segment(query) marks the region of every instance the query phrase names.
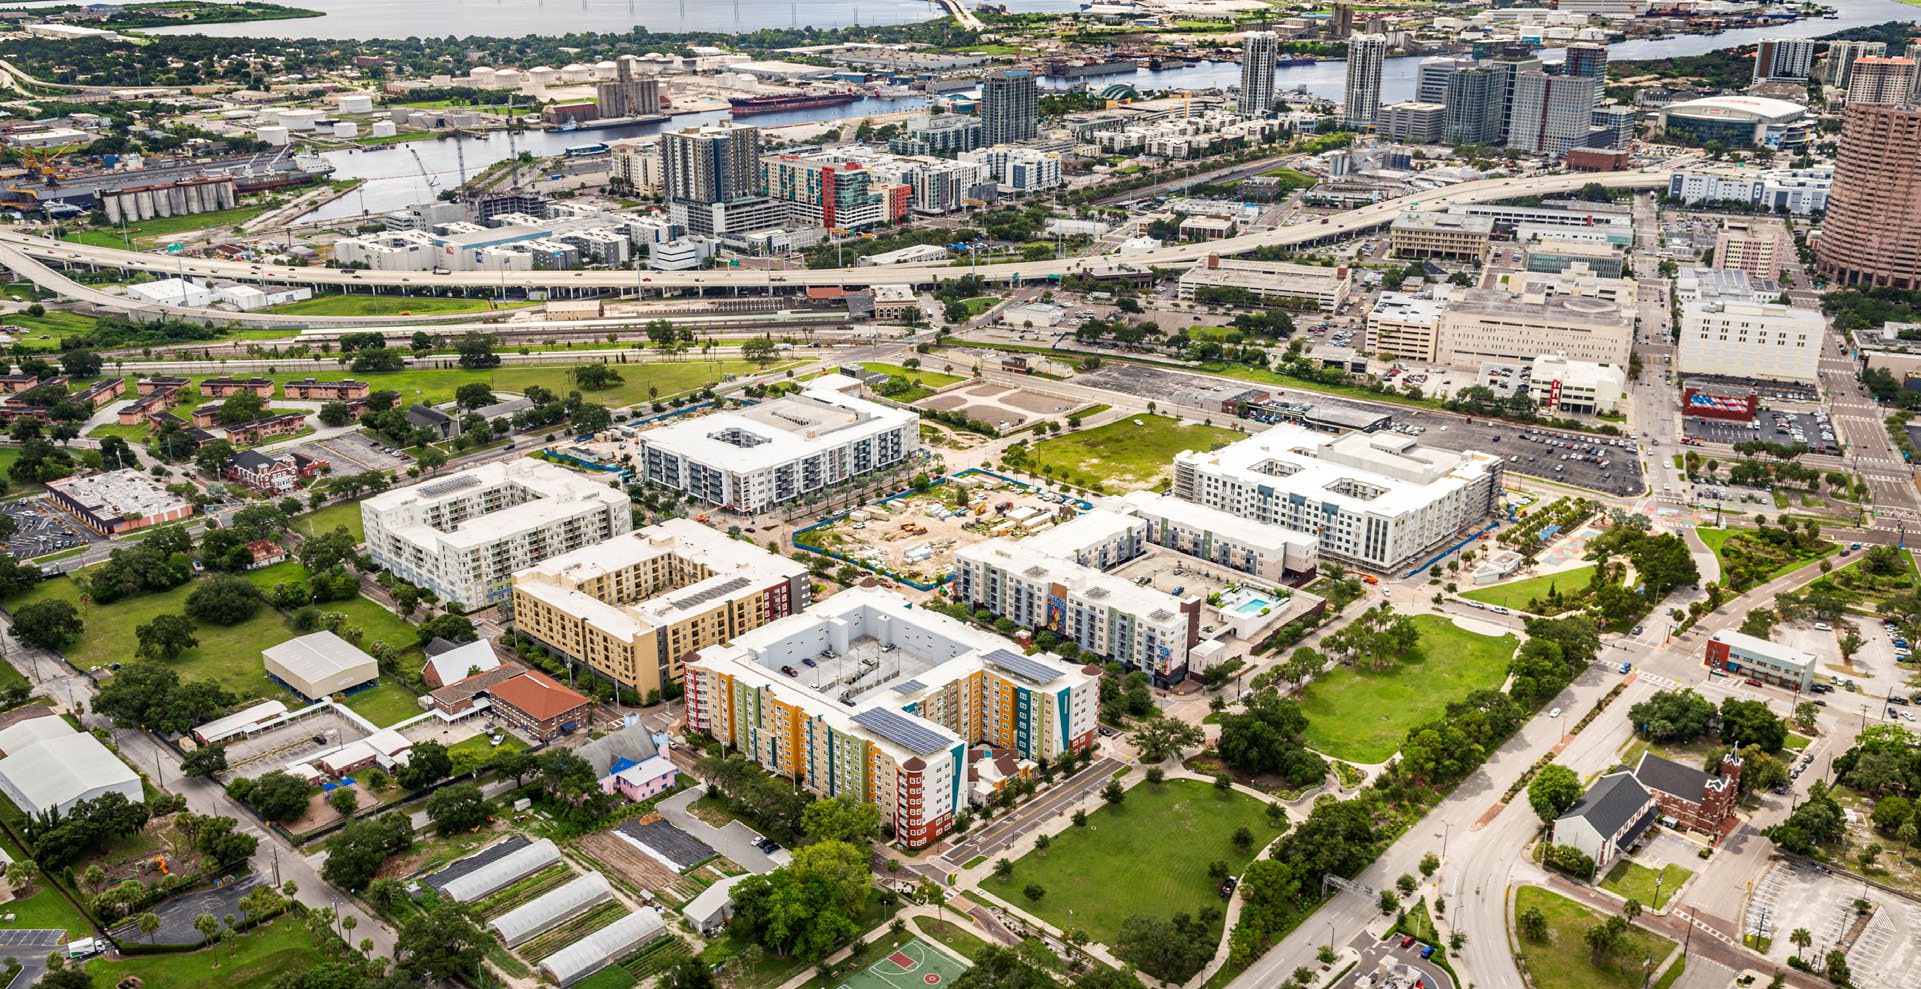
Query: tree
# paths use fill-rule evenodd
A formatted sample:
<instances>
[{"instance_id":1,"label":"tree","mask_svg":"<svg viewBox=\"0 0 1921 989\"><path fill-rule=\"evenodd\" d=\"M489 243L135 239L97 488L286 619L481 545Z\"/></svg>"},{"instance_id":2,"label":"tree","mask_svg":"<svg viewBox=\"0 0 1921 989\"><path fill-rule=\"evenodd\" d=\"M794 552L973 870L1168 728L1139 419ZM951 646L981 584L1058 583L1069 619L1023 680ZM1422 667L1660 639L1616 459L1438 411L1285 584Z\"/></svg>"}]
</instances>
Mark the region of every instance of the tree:
<instances>
[{"instance_id":1,"label":"tree","mask_svg":"<svg viewBox=\"0 0 1921 989\"><path fill-rule=\"evenodd\" d=\"M409 761L397 769L394 774L396 783L405 789L411 791L423 789L446 778L452 771L454 765L443 744L432 741L423 741L413 746L409 753Z\"/></svg>"},{"instance_id":2,"label":"tree","mask_svg":"<svg viewBox=\"0 0 1921 989\"><path fill-rule=\"evenodd\" d=\"M1556 764L1550 764L1543 767L1528 784L1528 797L1531 805L1538 817L1544 822L1552 822L1578 801L1582 793L1581 779L1569 768Z\"/></svg>"},{"instance_id":3,"label":"tree","mask_svg":"<svg viewBox=\"0 0 1921 989\"><path fill-rule=\"evenodd\" d=\"M749 339L741 344L741 354L744 359L764 367L777 359L777 347L770 337L763 336Z\"/></svg>"},{"instance_id":4,"label":"tree","mask_svg":"<svg viewBox=\"0 0 1921 989\"><path fill-rule=\"evenodd\" d=\"M471 782L441 787L428 798L425 809L429 819L433 821L439 834L445 836L475 829L485 823L489 816L489 807L478 786Z\"/></svg>"},{"instance_id":5,"label":"tree","mask_svg":"<svg viewBox=\"0 0 1921 989\"><path fill-rule=\"evenodd\" d=\"M1101 798L1110 805L1117 805L1123 802L1125 798L1125 791L1118 780L1108 782L1101 790Z\"/></svg>"},{"instance_id":6,"label":"tree","mask_svg":"<svg viewBox=\"0 0 1921 989\"><path fill-rule=\"evenodd\" d=\"M426 983L441 983L472 975L477 970L490 939L469 920L459 905L447 900L443 900L425 913L403 924L395 941L395 953L398 960L397 971Z\"/></svg>"},{"instance_id":7,"label":"tree","mask_svg":"<svg viewBox=\"0 0 1921 989\"><path fill-rule=\"evenodd\" d=\"M1517 915L1517 928L1525 940L1542 943L1548 939L1549 925L1546 917L1538 907L1529 906Z\"/></svg>"},{"instance_id":8,"label":"tree","mask_svg":"<svg viewBox=\"0 0 1921 989\"><path fill-rule=\"evenodd\" d=\"M1036 883L1030 883L1023 887L1023 895L1028 899L1030 903L1037 903L1045 896L1045 891L1044 887Z\"/></svg>"},{"instance_id":9,"label":"tree","mask_svg":"<svg viewBox=\"0 0 1921 989\"><path fill-rule=\"evenodd\" d=\"M1654 741L1690 741L1706 734L1715 713L1714 705L1691 690L1659 692L1648 699L1630 707L1628 714L1635 732Z\"/></svg>"},{"instance_id":10,"label":"tree","mask_svg":"<svg viewBox=\"0 0 1921 989\"><path fill-rule=\"evenodd\" d=\"M194 929L203 937L203 943L212 941L220 930L220 921L210 913L202 913L195 918L193 922ZM218 967L217 960L213 966Z\"/></svg>"},{"instance_id":11,"label":"tree","mask_svg":"<svg viewBox=\"0 0 1921 989\"><path fill-rule=\"evenodd\" d=\"M471 382L457 387L454 396L458 407L464 410L473 410L496 404L497 400L489 385L484 382Z\"/></svg>"},{"instance_id":12,"label":"tree","mask_svg":"<svg viewBox=\"0 0 1921 989\"><path fill-rule=\"evenodd\" d=\"M661 979L661 989L716 989L711 970L706 962L692 956L682 957Z\"/></svg>"},{"instance_id":13,"label":"tree","mask_svg":"<svg viewBox=\"0 0 1921 989\"><path fill-rule=\"evenodd\" d=\"M305 813L312 795L312 788L303 780L279 769L251 780L251 785L240 787L241 792L234 793L266 819L284 823L296 820Z\"/></svg>"},{"instance_id":14,"label":"tree","mask_svg":"<svg viewBox=\"0 0 1921 989\"><path fill-rule=\"evenodd\" d=\"M881 821L878 805L844 796L815 801L807 805L802 814L802 832L816 841L833 841L853 843L870 842L880 837Z\"/></svg>"},{"instance_id":15,"label":"tree","mask_svg":"<svg viewBox=\"0 0 1921 989\"><path fill-rule=\"evenodd\" d=\"M357 796L350 787L339 787L327 795L324 802L341 817L351 817L358 806Z\"/></svg>"},{"instance_id":16,"label":"tree","mask_svg":"<svg viewBox=\"0 0 1921 989\"><path fill-rule=\"evenodd\" d=\"M1432 877L1442 863L1439 858L1434 852L1429 852L1424 855L1419 864L1419 870L1423 877Z\"/></svg>"},{"instance_id":17,"label":"tree","mask_svg":"<svg viewBox=\"0 0 1921 989\"><path fill-rule=\"evenodd\" d=\"M419 642L424 645L437 638L457 643L473 642L479 638L470 620L460 615L443 614L421 624L419 628Z\"/></svg>"},{"instance_id":18,"label":"tree","mask_svg":"<svg viewBox=\"0 0 1921 989\"><path fill-rule=\"evenodd\" d=\"M159 661L168 661L199 645L193 622L184 616L173 614L156 615L151 622L136 627L137 646L136 654L142 658Z\"/></svg>"},{"instance_id":19,"label":"tree","mask_svg":"<svg viewBox=\"0 0 1921 989\"><path fill-rule=\"evenodd\" d=\"M1143 763L1157 763L1179 756L1184 748L1204 744L1204 735L1198 726L1171 717L1159 717L1147 720L1133 731L1131 739Z\"/></svg>"},{"instance_id":20,"label":"tree","mask_svg":"<svg viewBox=\"0 0 1921 989\"><path fill-rule=\"evenodd\" d=\"M1786 741L1787 731L1783 722L1761 701L1727 698L1722 704L1720 711L1721 723L1721 736L1724 741L1747 745L1758 745L1763 752L1777 752Z\"/></svg>"},{"instance_id":21,"label":"tree","mask_svg":"<svg viewBox=\"0 0 1921 989\"><path fill-rule=\"evenodd\" d=\"M216 625L231 626L240 624L255 616L263 602L263 596L257 585L237 575L223 574L202 582L187 597L185 604L187 613L198 620Z\"/></svg>"},{"instance_id":22,"label":"tree","mask_svg":"<svg viewBox=\"0 0 1921 989\"><path fill-rule=\"evenodd\" d=\"M182 771L188 776L208 777L227 768L226 750L224 745L215 744L197 748L183 756L181 760Z\"/></svg>"},{"instance_id":23,"label":"tree","mask_svg":"<svg viewBox=\"0 0 1921 989\"><path fill-rule=\"evenodd\" d=\"M604 390L624 381L623 376L611 365L603 363L592 363L575 366L570 373L575 383L583 390L592 391Z\"/></svg>"},{"instance_id":24,"label":"tree","mask_svg":"<svg viewBox=\"0 0 1921 989\"><path fill-rule=\"evenodd\" d=\"M200 447L193 455L194 464L202 474L211 477L219 476L225 464L233 457L235 450L231 443L225 440L216 439Z\"/></svg>"},{"instance_id":25,"label":"tree","mask_svg":"<svg viewBox=\"0 0 1921 989\"><path fill-rule=\"evenodd\" d=\"M457 346L458 364L461 368L469 370L479 370L498 367L502 360L492 349L496 339L489 335L478 333L467 333L462 336Z\"/></svg>"},{"instance_id":26,"label":"tree","mask_svg":"<svg viewBox=\"0 0 1921 989\"><path fill-rule=\"evenodd\" d=\"M1583 941L1589 948L1592 962L1597 965L1618 950L1624 940L1627 924L1622 918L1615 916L1591 925L1582 934Z\"/></svg>"},{"instance_id":27,"label":"tree","mask_svg":"<svg viewBox=\"0 0 1921 989\"><path fill-rule=\"evenodd\" d=\"M1799 957L1800 953L1812 945L1812 937L1811 932L1804 928L1796 928L1789 934L1789 941L1795 948L1795 957Z\"/></svg>"},{"instance_id":28,"label":"tree","mask_svg":"<svg viewBox=\"0 0 1921 989\"><path fill-rule=\"evenodd\" d=\"M54 650L62 650L81 635L84 625L78 612L68 601L50 600L22 606L14 612L12 631L15 638L26 644Z\"/></svg>"},{"instance_id":29,"label":"tree","mask_svg":"<svg viewBox=\"0 0 1921 989\"><path fill-rule=\"evenodd\" d=\"M332 427L343 426L352 421L354 417L351 407L347 403L336 401L331 401L322 404L318 412L318 417L322 424Z\"/></svg>"}]
</instances>

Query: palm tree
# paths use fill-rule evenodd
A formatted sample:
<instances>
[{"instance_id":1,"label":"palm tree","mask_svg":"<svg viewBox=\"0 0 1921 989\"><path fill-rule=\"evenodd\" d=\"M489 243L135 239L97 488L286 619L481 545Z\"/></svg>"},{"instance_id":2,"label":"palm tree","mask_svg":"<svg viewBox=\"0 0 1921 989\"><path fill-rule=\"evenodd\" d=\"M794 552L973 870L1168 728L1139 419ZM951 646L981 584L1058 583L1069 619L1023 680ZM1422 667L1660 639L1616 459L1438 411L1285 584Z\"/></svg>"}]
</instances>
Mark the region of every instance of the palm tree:
<instances>
[{"instance_id":1,"label":"palm tree","mask_svg":"<svg viewBox=\"0 0 1921 989\"><path fill-rule=\"evenodd\" d=\"M161 919L154 912L145 912L139 915L136 922L139 930L150 938L150 945L154 943L155 936L161 925Z\"/></svg>"},{"instance_id":2,"label":"palm tree","mask_svg":"<svg viewBox=\"0 0 1921 989\"><path fill-rule=\"evenodd\" d=\"M1789 939L1796 949L1795 956L1799 958L1800 952L1810 947L1812 943L1812 935L1806 928L1796 928L1789 934Z\"/></svg>"},{"instance_id":3,"label":"palm tree","mask_svg":"<svg viewBox=\"0 0 1921 989\"><path fill-rule=\"evenodd\" d=\"M227 933L231 934L236 922L236 914L229 912L224 915L224 925ZM231 944L232 938L223 936L223 940L227 940Z\"/></svg>"},{"instance_id":4,"label":"palm tree","mask_svg":"<svg viewBox=\"0 0 1921 989\"><path fill-rule=\"evenodd\" d=\"M193 925L197 932L201 934L204 942L211 942L220 929L219 922L212 914L204 913L194 919ZM219 965L216 951L213 957L214 959L212 967L217 969Z\"/></svg>"}]
</instances>

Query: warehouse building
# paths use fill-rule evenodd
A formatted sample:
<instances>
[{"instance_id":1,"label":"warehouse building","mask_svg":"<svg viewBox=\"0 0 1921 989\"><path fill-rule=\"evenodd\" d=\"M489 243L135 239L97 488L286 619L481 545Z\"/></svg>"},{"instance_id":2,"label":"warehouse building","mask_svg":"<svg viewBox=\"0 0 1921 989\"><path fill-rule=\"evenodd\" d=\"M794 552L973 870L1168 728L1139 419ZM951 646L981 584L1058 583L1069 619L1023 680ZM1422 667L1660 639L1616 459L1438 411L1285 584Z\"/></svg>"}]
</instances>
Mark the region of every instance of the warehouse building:
<instances>
[{"instance_id":1,"label":"warehouse building","mask_svg":"<svg viewBox=\"0 0 1921 989\"><path fill-rule=\"evenodd\" d=\"M87 526L104 535L112 535L190 517L195 511L192 503L168 491L164 484L135 467L105 473L63 478L44 482L50 496Z\"/></svg>"},{"instance_id":2,"label":"warehouse building","mask_svg":"<svg viewBox=\"0 0 1921 989\"><path fill-rule=\"evenodd\" d=\"M482 465L453 475L372 496L361 504L366 547L376 563L418 586L431 589L452 607L469 609L509 599L513 574L548 559L631 531L631 508L624 492L546 461L523 458Z\"/></svg>"},{"instance_id":3,"label":"warehouse building","mask_svg":"<svg viewBox=\"0 0 1921 989\"><path fill-rule=\"evenodd\" d=\"M644 480L687 493L699 501L742 513L754 513L906 461L919 450L919 417L913 412L856 398L825 388L812 388L753 406L724 411L643 432L635 439ZM881 314L879 285L876 289L877 315Z\"/></svg>"},{"instance_id":4,"label":"warehouse building","mask_svg":"<svg viewBox=\"0 0 1921 989\"><path fill-rule=\"evenodd\" d=\"M373 657L332 632L320 631L292 639L263 650L263 660L270 677L305 700L316 700L348 692L376 681L379 675L378 665Z\"/></svg>"},{"instance_id":5,"label":"warehouse building","mask_svg":"<svg viewBox=\"0 0 1921 989\"><path fill-rule=\"evenodd\" d=\"M67 814L77 803L117 792L133 803L145 802L140 777L91 733L79 731L59 716L43 716L18 722L0 732L0 790L30 819Z\"/></svg>"},{"instance_id":6,"label":"warehouse building","mask_svg":"<svg viewBox=\"0 0 1921 989\"><path fill-rule=\"evenodd\" d=\"M513 603L517 629L545 647L644 694L682 680L682 662L700 650L806 608L809 591L807 567L687 519L672 519L541 563L514 576Z\"/></svg>"}]
</instances>

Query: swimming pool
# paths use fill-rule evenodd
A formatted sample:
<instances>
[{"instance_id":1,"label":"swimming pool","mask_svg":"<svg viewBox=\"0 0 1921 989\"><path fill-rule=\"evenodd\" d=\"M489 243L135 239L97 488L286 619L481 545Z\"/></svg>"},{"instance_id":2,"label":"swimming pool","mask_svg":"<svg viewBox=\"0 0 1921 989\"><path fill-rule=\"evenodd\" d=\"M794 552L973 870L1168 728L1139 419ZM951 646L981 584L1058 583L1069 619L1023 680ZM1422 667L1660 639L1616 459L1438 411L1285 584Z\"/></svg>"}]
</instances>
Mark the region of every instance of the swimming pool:
<instances>
[{"instance_id":1,"label":"swimming pool","mask_svg":"<svg viewBox=\"0 0 1921 989\"><path fill-rule=\"evenodd\" d=\"M1223 613L1244 616L1252 616L1278 607L1282 604L1272 596L1246 587L1241 587L1226 593L1222 596L1220 609Z\"/></svg>"}]
</instances>

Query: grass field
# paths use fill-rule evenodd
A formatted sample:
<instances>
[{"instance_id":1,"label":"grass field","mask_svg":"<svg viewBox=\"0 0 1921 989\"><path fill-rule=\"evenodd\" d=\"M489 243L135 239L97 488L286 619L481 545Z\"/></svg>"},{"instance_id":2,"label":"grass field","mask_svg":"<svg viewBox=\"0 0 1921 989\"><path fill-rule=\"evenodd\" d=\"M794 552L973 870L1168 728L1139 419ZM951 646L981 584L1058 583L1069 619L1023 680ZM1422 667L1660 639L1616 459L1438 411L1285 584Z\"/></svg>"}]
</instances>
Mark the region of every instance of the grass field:
<instances>
[{"instance_id":1,"label":"grass field","mask_svg":"<svg viewBox=\"0 0 1921 989\"><path fill-rule=\"evenodd\" d=\"M1309 745L1327 756L1361 764L1384 763L1397 751L1408 728L1441 716L1449 703L1459 700L1476 690L1497 688L1505 679L1507 664L1519 643L1514 635L1491 637L1469 632L1438 616L1416 615L1411 619L1419 630L1421 657L1378 672L1355 666L1340 666L1306 686L1301 706L1309 721L1305 736Z\"/></svg>"},{"instance_id":2,"label":"grass field","mask_svg":"<svg viewBox=\"0 0 1921 989\"><path fill-rule=\"evenodd\" d=\"M128 976L140 976L145 986L221 985L227 989L265 989L283 975L306 971L330 959L313 945L309 934L292 917L281 917L262 930L246 932L214 947L187 953L134 956L112 961L97 958L85 965L96 986L115 986Z\"/></svg>"},{"instance_id":3,"label":"grass field","mask_svg":"<svg viewBox=\"0 0 1921 989\"><path fill-rule=\"evenodd\" d=\"M59 336L84 334L95 327L97 320L93 317L63 310L48 309L43 315L34 316L24 311L8 314L4 321L36 332L49 334L52 339L37 342L49 348L56 347ZM34 348L36 341L31 337L21 342ZM113 246L119 247L117 239Z\"/></svg>"},{"instance_id":4,"label":"grass field","mask_svg":"<svg viewBox=\"0 0 1921 989\"><path fill-rule=\"evenodd\" d=\"M1552 589L1557 589L1562 595L1574 594L1586 588L1595 570L1593 564L1568 570L1480 588L1465 592L1461 596L1468 599L1521 610L1533 599L1546 597Z\"/></svg>"},{"instance_id":5,"label":"grass field","mask_svg":"<svg viewBox=\"0 0 1921 989\"><path fill-rule=\"evenodd\" d=\"M76 938L92 932L93 924L56 889L44 877L36 880L33 893L24 899L12 900L0 906L0 913L13 915L6 926L17 929L50 929L63 928ZM0 839L0 845L14 861L26 861L31 859L10 840Z\"/></svg>"},{"instance_id":6,"label":"grass field","mask_svg":"<svg viewBox=\"0 0 1921 989\"><path fill-rule=\"evenodd\" d=\"M1597 967L1582 937L1582 931L1603 919L1600 915L1562 896L1537 887L1523 886L1517 888L1514 909L1516 915L1532 907L1540 910L1548 920L1549 935L1546 943L1522 941L1518 960L1525 966L1536 989L1634 989L1645 984L1647 975L1641 962L1650 955L1658 965L1675 946L1670 940L1637 928L1629 928L1623 947Z\"/></svg>"},{"instance_id":7,"label":"grass field","mask_svg":"<svg viewBox=\"0 0 1921 989\"><path fill-rule=\"evenodd\" d=\"M1785 575L1839 551L1840 544L1823 541L1825 549L1817 553L1791 559L1786 551L1775 551L1749 531L1724 528L1697 527L1696 534L1707 547L1714 552L1720 564L1724 584L1738 590L1745 590ZM1738 549L1760 552L1771 552L1782 559L1781 563L1750 584L1743 586L1741 582L1731 579L1731 543Z\"/></svg>"},{"instance_id":8,"label":"grass field","mask_svg":"<svg viewBox=\"0 0 1921 989\"><path fill-rule=\"evenodd\" d=\"M492 300L452 297L353 294L335 293L268 308L268 312L303 315L354 316L455 313L487 311L494 308Z\"/></svg>"},{"instance_id":9,"label":"grass field","mask_svg":"<svg viewBox=\"0 0 1921 989\"><path fill-rule=\"evenodd\" d=\"M88 430L85 435L96 438L102 438L108 436L117 436L133 444L143 444L147 440L150 427L145 422L134 425L124 425L116 422L96 426Z\"/></svg>"},{"instance_id":10,"label":"grass field","mask_svg":"<svg viewBox=\"0 0 1921 989\"><path fill-rule=\"evenodd\" d=\"M977 961L982 953L989 947L988 943L955 920L943 920L917 916L912 919L913 925L928 938L939 942L971 961ZM960 916L956 911L956 919Z\"/></svg>"},{"instance_id":11,"label":"grass field","mask_svg":"<svg viewBox=\"0 0 1921 989\"><path fill-rule=\"evenodd\" d=\"M377 388L397 390L405 403L420 401L432 403L451 401L458 386L479 381L499 391L518 393L535 384L563 395L575 389L568 365L503 367L491 370L423 369L353 375ZM738 360L690 360L670 362L650 362L615 365L624 381L608 389L584 393L589 401L612 407L652 401L648 387L656 387L661 399L720 383L725 374L748 375L760 370L754 363ZM309 374L282 373L266 375L280 382L305 379ZM787 365L772 365L770 371Z\"/></svg>"},{"instance_id":12,"label":"grass field","mask_svg":"<svg viewBox=\"0 0 1921 989\"><path fill-rule=\"evenodd\" d=\"M393 681L384 679L374 687L348 695L346 699L347 706L378 727L386 727L422 713L414 693L409 689Z\"/></svg>"},{"instance_id":13,"label":"grass field","mask_svg":"<svg viewBox=\"0 0 1921 989\"><path fill-rule=\"evenodd\" d=\"M320 603L316 606L323 612L339 612L348 616L349 624L360 629L365 635L360 647L367 649L375 642L386 642L397 656L418 658L420 651L417 630L397 615L364 596L357 596L352 599ZM245 577L265 591L270 591L276 583L305 580L310 572L297 560L287 561L247 573Z\"/></svg>"},{"instance_id":14,"label":"grass field","mask_svg":"<svg viewBox=\"0 0 1921 989\"><path fill-rule=\"evenodd\" d=\"M1668 864L1660 872L1624 858L1609 871L1601 886L1624 897L1636 899L1649 908L1656 910L1663 908L1678 892L1693 872L1681 866ZM1658 897L1656 891L1656 875L1661 876Z\"/></svg>"},{"instance_id":15,"label":"grass field","mask_svg":"<svg viewBox=\"0 0 1921 989\"><path fill-rule=\"evenodd\" d=\"M357 540L364 540L364 528L359 500L330 505L296 518L292 526L296 531L310 536L332 531L336 526L345 526Z\"/></svg>"},{"instance_id":16,"label":"grass field","mask_svg":"<svg viewBox=\"0 0 1921 989\"><path fill-rule=\"evenodd\" d=\"M1096 940L1112 945L1125 918L1143 913L1165 918L1180 910L1196 915L1204 905L1220 905L1219 893L1205 871L1209 861L1224 860L1237 875L1259 851L1258 845L1243 853L1230 840L1240 826L1253 831L1257 843L1272 837L1263 802L1235 791L1224 797L1209 784L1191 780L1170 780L1160 785L1145 784L1129 789L1121 805L1105 805L1090 815L1087 827L1061 827L1046 852L1033 851L1016 862L1010 881L987 879L982 888L1056 926L1084 929ZM1036 904L1021 893L1028 884L1040 884L1046 895Z\"/></svg>"},{"instance_id":17,"label":"grass field","mask_svg":"<svg viewBox=\"0 0 1921 989\"><path fill-rule=\"evenodd\" d=\"M252 219L274 207L273 203L258 202L230 209L194 214L152 218L128 225L126 230L135 242L158 243L180 234L236 225ZM116 246L119 241L117 232L114 237Z\"/></svg>"},{"instance_id":18,"label":"grass field","mask_svg":"<svg viewBox=\"0 0 1921 989\"><path fill-rule=\"evenodd\" d=\"M1029 450L1029 459L1036 470L1075 483L1084 477L1123 490L1152 487L1169 474L1172 457L1184 450L1208 450L1233 441L1244 434L1227 428L1182 423L1179 419L1144 414L1038 442ZM1134 426L1136 419L1145 425Z\"/></svg>"},{"instance_id":19,"label":"grass field","mask_svg":"<svg viewBox=\"0 0 1921 989\"><path fill-rule=\"evenodd\" d=\"M912 369L899 365L880 362L862 362L861 367L869 371L903 377L916 387L888 397L897 402L904 403L916 402L933 394L936 389L961 381L961 377L940 372Z\"/></svg>"}]
</instances>

